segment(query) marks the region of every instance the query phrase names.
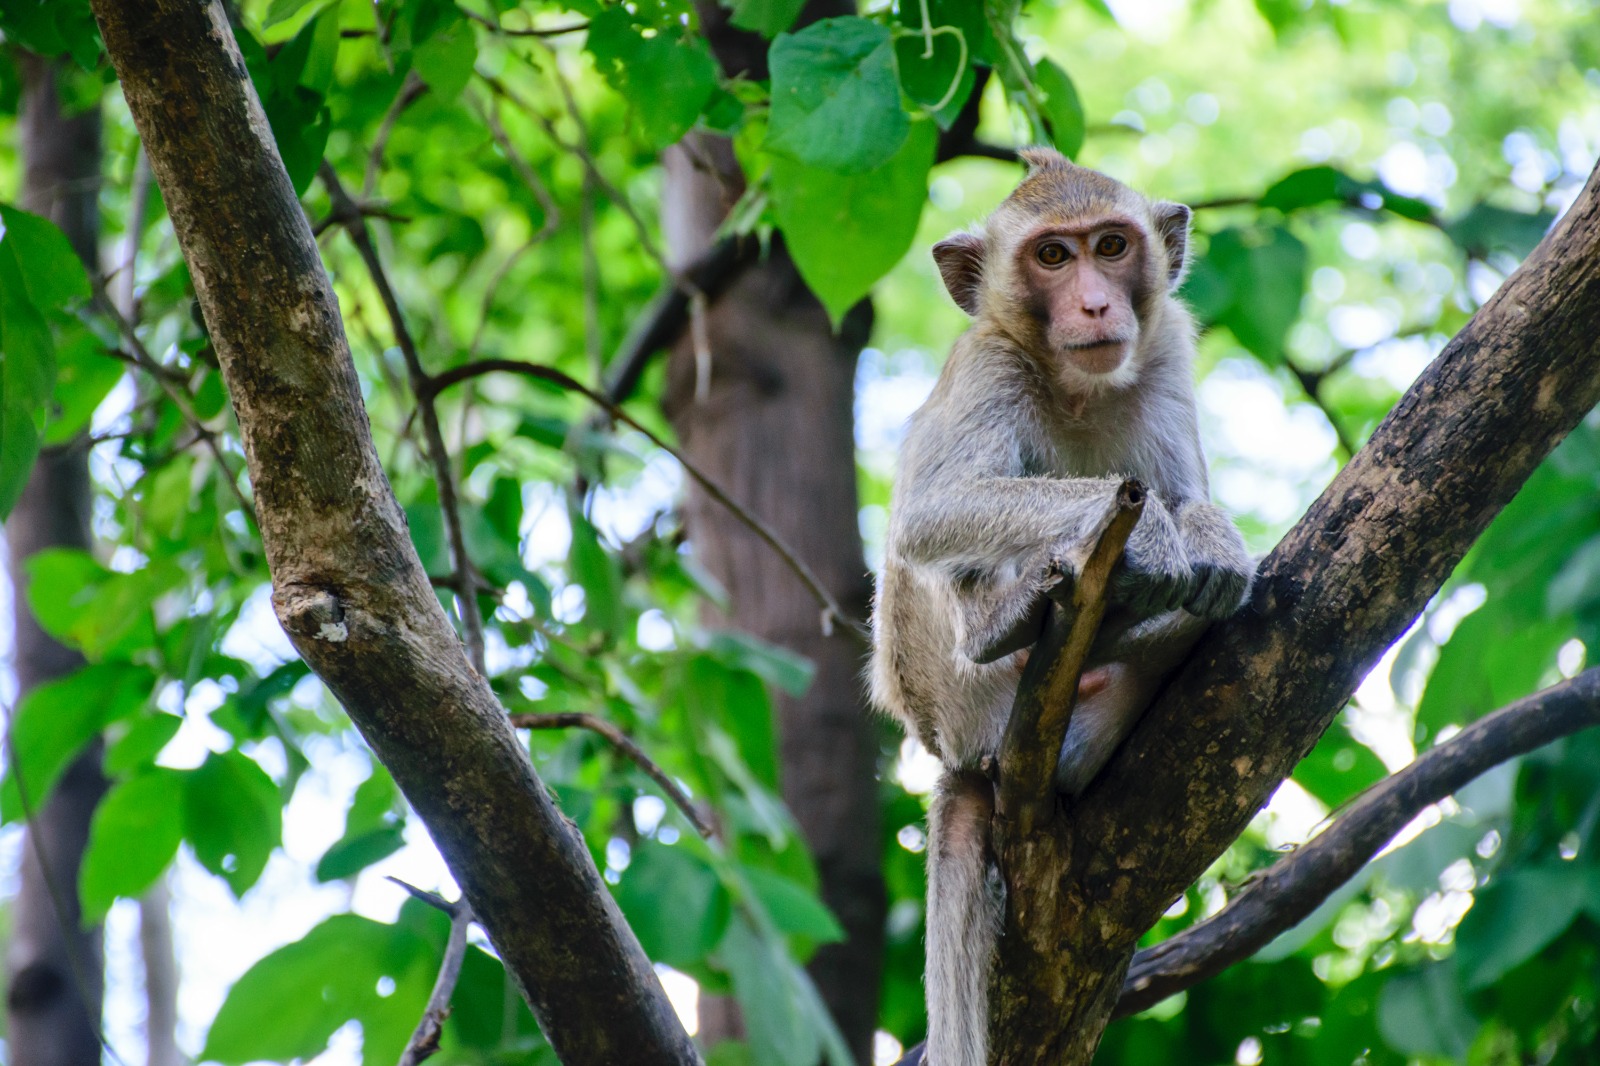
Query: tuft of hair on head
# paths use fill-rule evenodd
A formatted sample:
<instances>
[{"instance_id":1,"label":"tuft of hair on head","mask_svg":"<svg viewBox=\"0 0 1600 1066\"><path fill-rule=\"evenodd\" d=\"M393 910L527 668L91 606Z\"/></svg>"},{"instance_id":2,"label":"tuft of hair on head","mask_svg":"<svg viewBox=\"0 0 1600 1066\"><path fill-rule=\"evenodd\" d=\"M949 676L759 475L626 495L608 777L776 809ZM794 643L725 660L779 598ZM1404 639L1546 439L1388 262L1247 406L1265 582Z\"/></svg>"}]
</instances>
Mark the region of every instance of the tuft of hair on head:
<instances>
[{"instance_id":1,"label":"tuft of hair on head","mask_svg":"<svg viewBox=\"0 0 1600 1066\"><path fill-rule=\"evenodd\" d=\"M1034 146L1018 150L1018 157L1028 166L1028 176L1049 170L1072 168L1075 165L1056 149L1048 146Z\"/></svg>"}]
</instances>

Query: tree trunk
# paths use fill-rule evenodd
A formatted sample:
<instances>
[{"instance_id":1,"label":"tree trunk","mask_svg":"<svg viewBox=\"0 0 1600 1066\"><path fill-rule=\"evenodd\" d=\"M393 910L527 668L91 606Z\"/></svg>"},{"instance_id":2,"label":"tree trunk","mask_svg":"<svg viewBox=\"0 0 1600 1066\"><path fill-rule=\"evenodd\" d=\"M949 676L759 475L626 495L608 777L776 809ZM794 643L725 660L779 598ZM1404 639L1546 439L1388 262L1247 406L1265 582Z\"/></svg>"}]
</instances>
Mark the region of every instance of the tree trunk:
<instances>
[{"instance_id":1,"label":"tree trunk","mask_svg":"<svg viewBox=\"0 0 1600 1066\"><path fill-rule=\"evenodd\" d=\"M488 684L469 662L416 554L400 507L378 460L338 305L302 206L294 193L220 0L91 0L91 6L173 223L239 424L278 618L301 656L343 706L422 820L560 1060L570 1066L693 1066L701 1061L645 955L601 879L580 833L557 809Z\"/></svg>"},{"instance_id":2,"label":"tree trunk","mask_svg":"<svg viewBox=\"0 0 1600 1066\"><path fill-rule=\"evenodd\" d=\"M844 610L864 620L871 592L859 534L853 411L856 358L870 328L870 308L863 303L834 335L824 309L803 283L779 241L764 262L745 271L705 316L711 357L703 381L691 332L672 351L665 404L687 456L744 506L771 526L816 573ZM684 519L697 557L730 594L732 626L808 657L817 671L804 697L776 696L782 792L818 862L823 899L840 919L848 939L822 948L809 965L812 976L858 1061L869 1062L878 1004L885 909L877 787L878 734L862 697L863 642L846 624L823 636L819 604L767 545L697 488L690 487ZM667 153L664 220L672 262L679 267L703 253L743 182L726 139L695 136ZM701 1037L717 1038L715 1020L726 1012L706 1012Z\"/></svg>"},{"instance_id":3,"label":"tree trunk","mask_svg":"<svg viewBox=\"0 0 1600 1066\"><path fill-rule=\"evenodd\" d=\"M7 1042L13 1066L96 1066L100 1060L99 1026L103 980L101 929L81 930L77 876L94 808L107 786L100 770L100 747L97 741L66 770L47 803L35 807L21 851L21 873L8 956ZM91 272L96 272L101 125L98 108L70 118L62 114L53 63L26 55L21 62L24 80L19 140L25 169L20 204L25 209L48 217L61 227ZM34 552L55 547L88 548L90 541L89 516L90 485L83 448L45 449L6 525L13 603L15 659L20 695L79 668L83 659L42 631L27 605L24 563Z\"/></svg>"}]
</instances>

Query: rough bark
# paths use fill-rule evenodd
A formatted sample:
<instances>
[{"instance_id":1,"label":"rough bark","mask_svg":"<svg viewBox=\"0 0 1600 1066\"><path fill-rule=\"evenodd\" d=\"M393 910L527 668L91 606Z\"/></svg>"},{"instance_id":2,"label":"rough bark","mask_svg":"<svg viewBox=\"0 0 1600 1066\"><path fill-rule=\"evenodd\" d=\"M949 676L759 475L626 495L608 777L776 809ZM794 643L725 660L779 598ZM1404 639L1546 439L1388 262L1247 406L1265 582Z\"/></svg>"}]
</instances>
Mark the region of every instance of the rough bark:
<instances>
[{"instance_id":1,"label":"rough bark","mask_svg":"<svg viewBox=\"0 0 1600 1066\"><path fill-rule=\"evenodd\" d=\"M859 532L853 410L856 361L870 328L870 309L858 308L836 336L820 303L805 286L780 242L775 240L768 257L738 274L708 312L710 374L702 381L691 336L681 337L670 357L665 407L689 459L770 526L811 567L844 610L858 620L866 617L870 588ZM820 949L808 969L858 1061L869 1063L879 995L885 914L876 772L880 744L860 679L865 646L848 625L822 635L816 601L764 543L702 492L691 487L685 507L686 527L697 558L727 590L732 605L728 616L711 618L800 653L812 661L817 673L804 697L776 696L782 793L818 863L822 898L839 918L848 939ZM711 247L713 233L744 185L726 140L694 135L667 153L663 219L673 263L687 265ZM765 77L765 41L728 28L726 10L702 4L702 24L725 71ZM702 1017L703 1039L738 1032L716 1007ZM799 22L841 13L835 4L810 3Z\"/></svg>"},{"instance_id":2,"label":"rough bark","mask_svg":"<svg viewBox=\"0 0 1600 1066\"><path fill-rule=\"evenodd\" d=\"M77 877L94 808L107 787L100 770L101 746L96 742L72 763L45 803L34 811L23 843L12 939L8 949L7 1046L15 1066L92 1066L100 1060L99 1028L103 983L101 927L81 929ZM98 108L73 117L63 114L51 61L24 55L21 64L24 78L19 141L25 171L19 206L54 220L91 271L97 270L101 124ZM83 659L42 631L27 604L24 566L31 554L51 547L88 548L90 489L85 450L77 446L44 451L5 527L13 596L15 659L20 694L78 669Z\"/></svg>"},{"instance_id":3,"label":"rough bark","mask_svg":"<svg viewBox=\"0 0 1600 1066\"><path fill-rule=\"evenodd\" d=\"M1016 993L996 1022L993 1062L1076 1065L1088 1062L1113 1008L1135 941L1246 825L1341 710L1360 680L1424 607L1477 536L1555 445L1600 399L1600 176L1599 169L1565 217L1407 392L1363 448L1262 565L1246 611L1209 632L1107 769L1069 812L1070 837L1055 875L1059 978Z\"/></svg>"},{"instance_id":4,"label":"rough bark","mask_svg":"<svg viewBox=\"0 0 1600 1066\"><path fill-rule=\"evenodd\" d=\"M174 224L240 425L279 620L303 657L339 700L419 814L562 1061L570 1065L698 1063L699 1059L648 962L596 872L581 836L554 806L486 683L469 664L411 545L401 510L379 465L334 295L220 4L185 0L93 0L93 9Z\"/></svg>"}]
</instances>

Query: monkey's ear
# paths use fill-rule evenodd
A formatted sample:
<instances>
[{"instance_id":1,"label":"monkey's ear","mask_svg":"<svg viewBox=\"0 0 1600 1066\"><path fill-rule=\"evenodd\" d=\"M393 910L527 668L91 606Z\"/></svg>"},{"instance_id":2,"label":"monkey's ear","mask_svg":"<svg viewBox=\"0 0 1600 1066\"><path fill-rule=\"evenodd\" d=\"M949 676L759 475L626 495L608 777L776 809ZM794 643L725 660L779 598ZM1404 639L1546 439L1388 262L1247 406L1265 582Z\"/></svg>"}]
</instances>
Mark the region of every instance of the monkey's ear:
<instances>
[{"instance_id":1,"label":"monkey's ear","mask_svg":"<svg viewBox=\"0 0 1600 1066\"><path fill-rule=\"evenodd\" d=\"M1167 255L1169 287L1175 290L1183 279L1187 265L1188 241L1191 212L1189 206L1171 202L1161 201L1154 204L1152 210L1154 222L1161 237Z\"/></svg>"},{"instance_id":2,"label":"monkey's ear","mask_svg":"<svg viewBox=\"0 0 1600 1066\"><path fill-rule=\"evenodd\" d=\"M1070 161L1055 148L1046 146L1038 146L1020 149L1018 153L1020 159L1027 165L1029 176L1044 170L1071 166Z\"/></svg>"},{"instance_id":3,"label":"monkey's ear","mask_svg":"<svg viewBox=\"0 0 1600 1066\"><path fill-rule=\"evenodd\" d=\"M933 246L932 252L947 290L957 305L969 315L976 316L979 310L985 242L983 236L969 231L952 235Z\"/></svg>"}]
</instances>

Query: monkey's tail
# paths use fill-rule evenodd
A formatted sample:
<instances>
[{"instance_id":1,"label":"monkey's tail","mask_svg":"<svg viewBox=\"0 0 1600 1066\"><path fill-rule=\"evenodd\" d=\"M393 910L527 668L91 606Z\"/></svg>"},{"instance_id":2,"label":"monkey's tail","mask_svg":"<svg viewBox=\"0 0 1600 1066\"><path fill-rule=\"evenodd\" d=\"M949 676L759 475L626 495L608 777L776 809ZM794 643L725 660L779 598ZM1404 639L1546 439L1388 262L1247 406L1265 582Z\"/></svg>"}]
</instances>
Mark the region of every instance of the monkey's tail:
<instances>
[{"instance_id":1,"label":"monkey's tail","mask_svg":"<svg viewBox=\"0 0 1600 1066\"><path fill-rule=\"evenodd\" d=\"M990 822L993 811L992 784L979 776L947 770L941 780L929 816L928 892L925 977L929 1022L926 1062L930 1066L986 1066L988 1025L987 989L1002 918L1002 889L990 847Z\"/></svg>"}]
</instances>

